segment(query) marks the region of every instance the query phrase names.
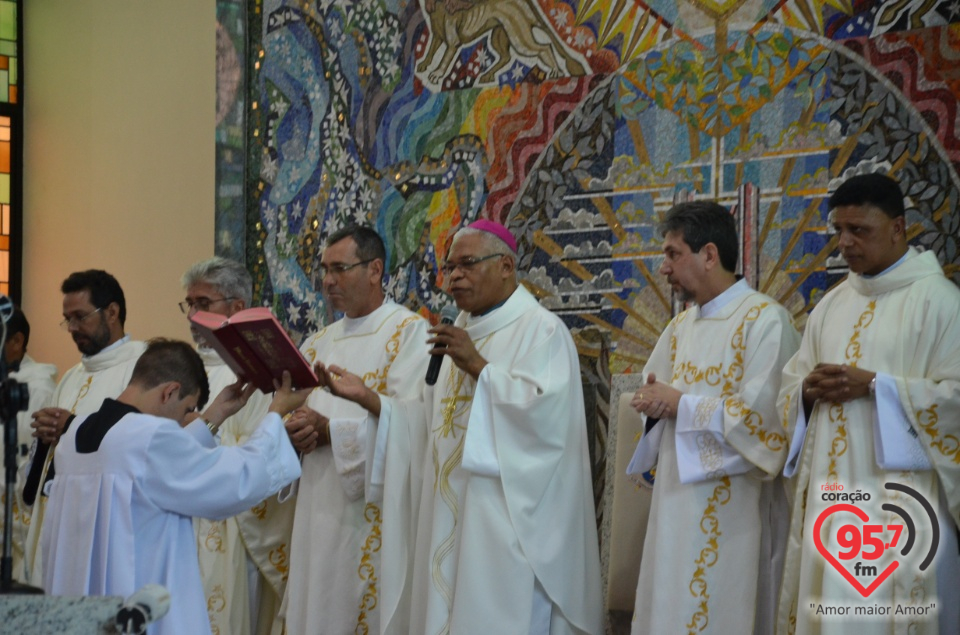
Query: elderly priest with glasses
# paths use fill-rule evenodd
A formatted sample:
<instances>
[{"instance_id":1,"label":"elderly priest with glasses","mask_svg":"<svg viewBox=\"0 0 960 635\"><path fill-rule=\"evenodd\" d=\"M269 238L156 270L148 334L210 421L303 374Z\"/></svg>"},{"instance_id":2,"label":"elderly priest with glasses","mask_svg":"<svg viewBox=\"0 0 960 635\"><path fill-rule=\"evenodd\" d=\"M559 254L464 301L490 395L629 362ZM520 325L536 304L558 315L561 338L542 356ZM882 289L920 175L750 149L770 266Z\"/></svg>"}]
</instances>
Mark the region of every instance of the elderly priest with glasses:
<instances>
[{"instance_id":1,"label":"elderly priest with glasses","mask_svg":"<svg viewBox=\"0 0 960 635\"><path fill-rule=\"evenodd\" d=\"M282 504L274 497L268 497L236 515L223 519L195 518L194 523L201 576L211 628L216 633L244 635L282 632L283 624L278 613L286 582L289 565L289 549L294 507L293 500ZM179 309L190 318L201 310L228 317L249 307L252 301L252 279L242 263L220 257L214 257L195 264L182 276L182 284L187 294ZM257 430L270 405L270 396L258 391L249 397L245 406L226 419L218 430L217 438L221 446L238 446L244 444ZM211 394L216 394L237 381L237 377L216 351L208 347L196 327L191 324L191 332L206 371Z\"/></svg>"},{"instance_id":2,"label":"elderly priest with glasses","mask_svg":"<svg viewBox=\"0 0 960 635\"><path fill-rule=\"evenodd\" d=\"M327 366L322 379L333 392L356 401L380 418L370 481L384 487L381 619L384 633L544 633L602 633L600 571L578 354L567 327L541 305L516 279L516 241L503 225L483 219L457 232L442 270L447 287L461 312L455 323L432 328L431 353L446 356L436 386L423 388L420 396L404 400L379 396L343 368Z\"/></svg>"}]
</instances>

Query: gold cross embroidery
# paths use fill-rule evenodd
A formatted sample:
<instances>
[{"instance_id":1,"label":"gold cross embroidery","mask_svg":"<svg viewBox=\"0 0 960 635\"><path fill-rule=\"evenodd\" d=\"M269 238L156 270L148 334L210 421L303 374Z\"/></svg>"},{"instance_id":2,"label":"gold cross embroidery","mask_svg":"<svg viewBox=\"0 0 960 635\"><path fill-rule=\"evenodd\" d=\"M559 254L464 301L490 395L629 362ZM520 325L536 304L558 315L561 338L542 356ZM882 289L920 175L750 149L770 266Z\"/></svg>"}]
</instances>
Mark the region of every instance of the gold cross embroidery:
<instances>
[{"instance_id":1,"label":"gold cross embroidery","mask_svg":"<svg viewBox=\"0 0 960 635\"><path fill-rule=\"evenodd\" d=\"M444 404L442 410L442 422L434 431L439 433L441 437L448 437L458 429L464 430L465 426L454 423L459 404L467 404L472 402L473 395L459 395L465 374L460 373L455 393L452 397L447 397L442 399L440 403Z\"/></svg>"},{"instance_id":2,"label":"gold cross embroidery","mask_svg":"<svg viewBox=\"0 0 960 635\"><path fill-rule=\"evenodd\" d=\"M456 430L465 430L465 426L455 423L456 416L464 411L463 405L472 403L473 395L460 395L467 375L455 365L451 363L449 385L453 385L452 396L441 398L442 409L441 410L442 420L439 426L433 430L443 437L448 437L456 434ZM489 335L476 346L478 353L489 340Z\"/></svg>"}]
</instances>

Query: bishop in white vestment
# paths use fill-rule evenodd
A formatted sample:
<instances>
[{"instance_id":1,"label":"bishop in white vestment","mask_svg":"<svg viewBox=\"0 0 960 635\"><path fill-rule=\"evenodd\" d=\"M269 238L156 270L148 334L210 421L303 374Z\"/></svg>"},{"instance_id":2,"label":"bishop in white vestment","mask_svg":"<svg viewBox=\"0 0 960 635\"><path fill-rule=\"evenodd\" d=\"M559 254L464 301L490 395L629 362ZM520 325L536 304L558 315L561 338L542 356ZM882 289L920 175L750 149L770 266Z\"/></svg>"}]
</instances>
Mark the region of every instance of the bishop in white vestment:
<instances>
[{"instance_id":1,"label":"bishop in white vestment","mask_svg":"<svg viewBox=\"0 0 960 635\"><path fill-rule=\"evenodd\" d=\"M682 203L669 211L661 225L665 258L660 271L681 294L699 303L676 316L666 327L642 372L648 381L637 393L632 404L646 416L646 429L627 472L639 483L653 486L653 497L641 562L632 627L632 634L704 632L767 635L772 627L783 541L776 538L787 526L787 507L782 482L777 477L784 463L787 444L775 407L781 369L797 348L800 338L787 311L773 299L750 288L745 281L735 279L738 247L735 225L729 211L713 202Z\"/></svg>"},{"instance_id":2,"label":"bishop in white vestment","mask_svg":"<svg viewBox=\"0 0 960 635\"><path fill-rule=\"evenodd\" d=\"M847 279L825 296L811 313L800 350L785 368L779 404L792 441L785 473L797 481L777 627L780 633L865 633L960 633L960 572L956 524L960 519L960 464L956 445L960 434L960 292L945 276L934 254L907 248L903 199L895 181L875 173L846 180L830 199L831 221L837 231L839 247L851 269ZM880 552L875 559L863 557L877 550L866 539L849 560L840 556L852 534L845 522L859 532L860 522L848 511L825 511L842 500L849 507L851 503L879 527ZM883 505L892 505L912 518L914 525L895 548L890 528L905 523L902 515ZM923 571L921 562L929 553L935 528L939 534L939 548ZM849 607L847 615L825 613L823 605ZM906 536L915 532L913 554L903 554ZM863 563L876 567L871 574L856 575ZM814 529L819 521L822 552L815 544ZM912 491L929 503L932 520ZM877 575L895 565L885 579Z\"/></svg>"},{"instance_id":3,"label":"bishop in white vestment","mask_svg":"<svg viewBox=\"0 0 960 635\"><path fill-rule=\"evenodd\" d=\"M515 242L504 227L487 220L456 233L444 271L449 291L463 311L454 324L433 327L433 352L445 354L437 386L425 388L419 399L378 398L369 392L351 395L380 417L370 480L374 486L383 486L383 520L381 632L396 634L456 634L601 633L602 623L599 560L582 391L576 347L564 323L540 305L515 279ZM356 378L344 376L330 387L340 392L339 382L356 385Z\"/></svg>"}]
</instances>

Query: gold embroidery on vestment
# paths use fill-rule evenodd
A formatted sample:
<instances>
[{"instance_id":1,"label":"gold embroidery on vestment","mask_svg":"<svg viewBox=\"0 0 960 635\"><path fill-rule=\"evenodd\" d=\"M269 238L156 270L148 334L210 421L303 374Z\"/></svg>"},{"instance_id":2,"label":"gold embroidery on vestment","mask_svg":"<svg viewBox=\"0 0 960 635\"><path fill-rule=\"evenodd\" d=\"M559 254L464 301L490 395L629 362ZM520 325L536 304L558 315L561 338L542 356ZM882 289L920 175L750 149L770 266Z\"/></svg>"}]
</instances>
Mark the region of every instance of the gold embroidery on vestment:
<instances>
[{"instance_id":1,"label":"gold embroidery on vestment","mask_svg":"<svg viewBox=\"0 0 960 635\"><path fill-rule=\"evenodd\" d=\"M226 521L208 521L210 525L204 541L205 548L210 552L221 553L225 552L223 536L223 531L226 527Z\"/></svg>"},{"instance_id":2,"label":"gold embroidery on vestment","mask_svg":"<svg viewBox=\"0 0 960 635\"><path fill-rule=\"evenodd\" d=\"M450 483L450 476L461 463L466 435L464 425L454 423L456 419L468 412L473 399L474 381L469 382L470 395L461 395L467 377L466 373L451 363L448 380L446 386L453 395L442 398L441 423L433 431L437 437L456 439L456 445L446 461L440 467L436 438L432 439L434 467L437 473L433 492L438 491L444 503L451 512L453 523L449 534L437 545L432 558L431 573L434 586L447 605L447 621L439 633L443 635L449 633L453 591L451 584L443 578L442 567L443 561L450 555L455 547L459 514L459 502L456 493ZM474 345L478 352L482 351L490 339L490 335Z\"/></svg>"},{"instance_id":3,"label":"gold embroidery on vestment","mask_svg":"<svg viewBox=\"0 0 960 635\"><path fill-rule=\"evenodd\" d=\"M251 514L259 520L263 520L266 518L269 500L265 500L250 509Z\"/></svg>"},{"instance_id":4,"label":"gold embroidery on vestment","mask_svg":"<svg viewBox=\"0 0 960 635\"><path fill-rule=\"evenodd\" d=\"M379 506L369 502L364 509L364 518L370 526L370 531L363 545L358 574L366 583L358 608L358 615L355 633L359 635L365 635L370 631L366 616L378 605L378 579L373 554L379 552L381 544L380 513ZM390 370L400 350L400 343L404 330L411 324L424 318L412 314L399 323L385 345L387 356L387 363L380 369L366 373L362 380L369 388L382 395L388 394L388 379Z\"/></svg>"},{"instance_id":5,"label":"gold embroidery on vestment","mask_svg":"<svg viewBox=\"0 0 960 635\"><path fill-rule=\"evenodd\" d=\"M720 479L708 501L700 521L700 529L707 537L706 545L702 548L698 557L695 561L696 568L688 588L693 598L700 598L697 608L687 626L690 634L703 631L709 623L709 601L708 584L706 578L706 570L714 566L718 559L719 539L722 535L719 524L718 507L725 505L729 502L731 496L729 476L725 476Z\"/></svg>"},{"instance_id":6,"label":"gold embroidery on vestment","mask_svg":"<svg viewBox=\"0 0 960 635\"><path fill-rule=\"evenodd\" d=\"M707 426L712 418L717 406L723 401L719 398L703 398L698 403L695 411L693 424L694 428L701 429Z\"/></svg>"},{"instance_id":7,"label":"gold embroidery on vestment","mask_svg":"<svg viewBox=\"0 0 960 635\"><path fill-rule=\"evenodd\" d=\"M374 562L374 554L379 552L382 544L381 529L381 514L380 509L376 504L367 503L364 510L364 519L370 526L370 531L363 545L361 561L358 570L359 576L366 584L359 606L358 622L355 628L355 635L366 635L370 632L366 616L378 606L378 579Z\"/></svg>"},{"instance_id":8,"label":"gold embroidery on vestment","mask_svg":"<svg viewBox=\"0 0 960 635\"><path fill-rule=\"evenodd\" d=\"M286 582L289 571L289 562L288 547L286 543L282 543L276 548L271 550L268 555L268 560L273 567L281 574L281 579Z\"/></svg>"},{"instance_id":9,"label":"gold embroidery on vestment","mask_svg":"<svg viewBox=\"0 0 960 635\"><path fill-rule=\"evenodd\" d=\"M928 408L915 411L915 415L918 425L925 434L930 437L929 446L944 456L951 459L953 463L960 463L960 440L953 434L941 435L939 426L938 404L933 404Z\"/></svg>"},{"instance_id":10,"label":"gold embroidery on vestment","mask_svg":"<svg viewBox=\"0 0 960 635\"><path fill-rule=\"evenodd\" d=\"M708 478L715 478L724 474L721 470L723 463L723 453L719 443L715 437L710 433L701 433L697 435L696 440L701 466Z\"/></svg>"},{"instance_id":11,"label":"gold embroidery on vestment","mask_svg":"<svg viewBox=\"0 0 960 635\"><path fill-rule=\"evenodd\" d=\"M839 403L830 403L828 413L830 422L836 425L836 433L830 444L828 470L828 481L837 481L839 477L837 470L837 458L844 455L847 449L847 435L846 426L847 420L843 404ZM866 328L872 323L876 306L876 301L870 301L855 325L853 334L845 350L845 364L855 368L862 356L861 347L861 337Z\"/></svg>"}]
</instances>

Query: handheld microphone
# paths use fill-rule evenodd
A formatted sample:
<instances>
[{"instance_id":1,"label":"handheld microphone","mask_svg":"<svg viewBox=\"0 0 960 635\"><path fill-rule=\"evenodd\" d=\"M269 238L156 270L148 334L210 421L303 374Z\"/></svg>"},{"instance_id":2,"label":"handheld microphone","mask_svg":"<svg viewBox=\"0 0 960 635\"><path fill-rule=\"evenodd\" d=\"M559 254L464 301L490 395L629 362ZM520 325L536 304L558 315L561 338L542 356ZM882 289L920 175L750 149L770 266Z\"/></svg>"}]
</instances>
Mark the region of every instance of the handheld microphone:
<instances>
[{"instance_id":1,"label":"handheld microphone","mask_svg":"<svg viewBox=\"0 0 960 635\"><path fill-rule=\"evenodd\" d=\"M425 380L426 384L431 386L435 384L439 376L440 369L444 358L444 354L433 354L429 362ZM451 304L444 307L441 311L441 324L453 324L459 312L455 306Z\"/></svg>"},{"instance_id":2,"label":"handheld microphone","mask_svg":"<svg viewBox=\"0 0 960 635\"><path fill-rule=\"evenodd\" d=\"M118 612L115 619L115 624L121 634L140 634L145 633L147 624L155 622L161 618L170 610L170 594L166 588L157 584L147 584L128 598Z\"/></svg>"}]
</instances>

